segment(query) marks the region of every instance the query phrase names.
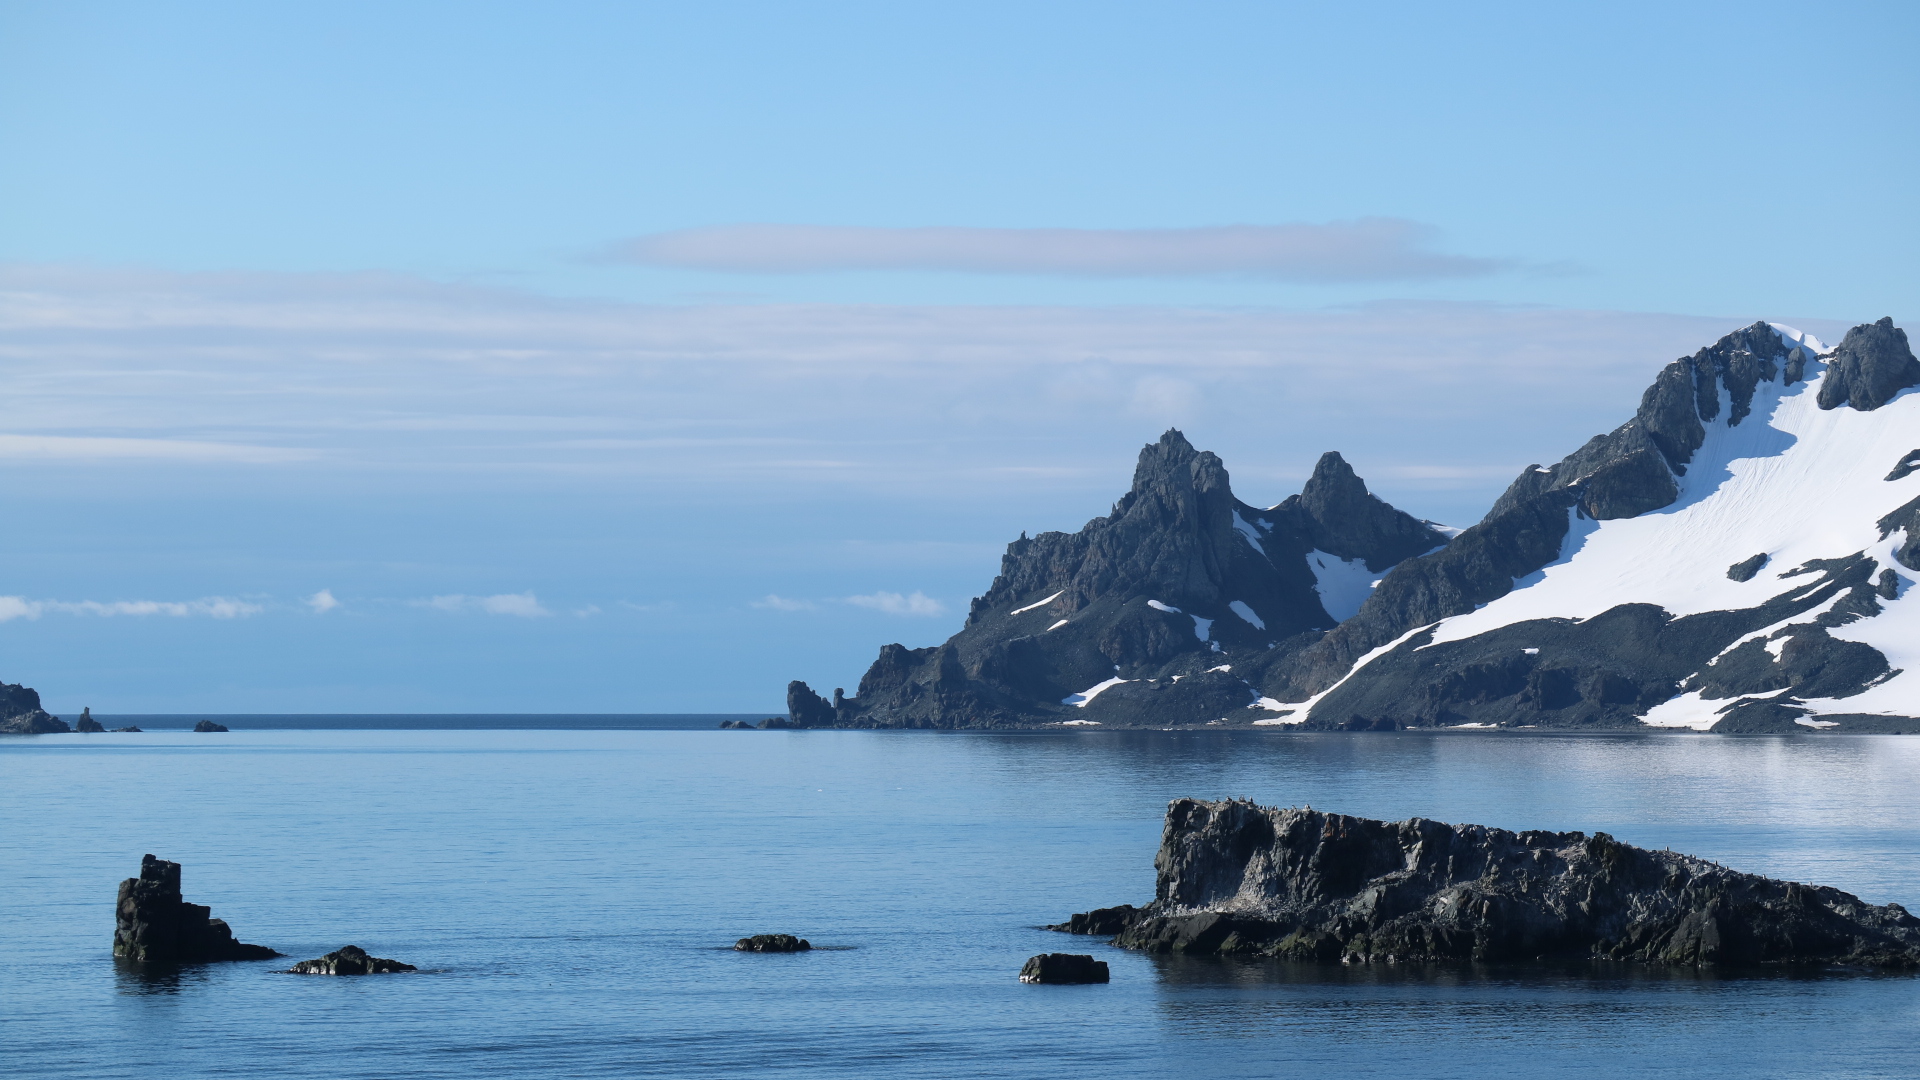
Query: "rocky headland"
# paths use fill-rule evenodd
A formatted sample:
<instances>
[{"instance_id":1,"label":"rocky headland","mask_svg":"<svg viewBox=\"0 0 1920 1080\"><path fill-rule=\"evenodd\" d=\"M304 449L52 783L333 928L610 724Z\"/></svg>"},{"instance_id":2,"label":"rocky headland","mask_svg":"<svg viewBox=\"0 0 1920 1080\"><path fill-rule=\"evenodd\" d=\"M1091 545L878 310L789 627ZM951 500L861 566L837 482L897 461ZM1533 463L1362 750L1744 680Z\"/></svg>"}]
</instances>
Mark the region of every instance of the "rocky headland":
<instances>
[{"instance_id":1,"label":"rocky headland","mask_svg":"<svg viewBox=\"0 0 1920 1080\"><path fill-rule=\"evenodd\" d=\"M210 917L210 907L185 902L181 892L181 864L143 855L140 876L124 880L119 887L113 952L114 958L144 964L180 964L273 958L282 955L271 948L237 941L225 920Z\"/></svg>"},{"instance_id":2,"label":"rocky headland","mask_svg":"<svg viewBox=\"0 0 1920 1080\"><path fill-rule=\"evenodd\" d=\"M37 691L24 685L0 683L0 734L41 734L66 733L71 730L65 722L45 712Z\"/></svg>"},{"instance_id":3,"label":"rocky headland","mask_svg":"<svg viewBox=\"0 0 1920 1080\"><path fill-rule=\"evenodd\" d=\"M1635 848L1601 833L1506 830L1418 819L1387 822L1303 809L1263 807L1248 801L1180 799L1170 804L1159 849L1155 900L1143 908L1123 906L1079 914L1053 930L1114 936L1114 945L1151 952L1373 963L1604 960L1670 965L1807 964L1910 970L1920 968L1920 921L1897 904L1873 905L1837 889L1769 879L1678 853Z\"/></svg>"}]
</instances>

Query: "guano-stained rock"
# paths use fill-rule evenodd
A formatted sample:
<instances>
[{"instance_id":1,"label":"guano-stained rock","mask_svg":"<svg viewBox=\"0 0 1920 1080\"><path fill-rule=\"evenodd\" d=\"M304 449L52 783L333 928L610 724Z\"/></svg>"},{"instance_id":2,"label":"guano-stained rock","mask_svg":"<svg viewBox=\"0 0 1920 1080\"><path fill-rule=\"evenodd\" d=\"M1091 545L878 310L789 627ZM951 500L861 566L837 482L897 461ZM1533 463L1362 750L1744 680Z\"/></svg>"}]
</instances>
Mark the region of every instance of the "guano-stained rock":
<instances>
[{"instance_id":1,"label":"guano-stained rock","mask_svg":"<svg viewBox=\"0 0 1920 1080\"><path fill-rule=\"evenodd\" d=\"M1355 962L1515 962L1584 959L1687 965L1810 964L1910 970L1920 968L1920 921L1897 904L1873 905L1837 889L1767 879L1678 853L1633 848L1603 833L1513 831L1419 819L1387 822L1303 809L1276 809L1247 802L1180 799L1170 805L1157 858L1156 898L1143 910L1105 909L1080 915L1055 930L1116 934L1114 945L1153 952Z\"/></svg>"}]
</instances>

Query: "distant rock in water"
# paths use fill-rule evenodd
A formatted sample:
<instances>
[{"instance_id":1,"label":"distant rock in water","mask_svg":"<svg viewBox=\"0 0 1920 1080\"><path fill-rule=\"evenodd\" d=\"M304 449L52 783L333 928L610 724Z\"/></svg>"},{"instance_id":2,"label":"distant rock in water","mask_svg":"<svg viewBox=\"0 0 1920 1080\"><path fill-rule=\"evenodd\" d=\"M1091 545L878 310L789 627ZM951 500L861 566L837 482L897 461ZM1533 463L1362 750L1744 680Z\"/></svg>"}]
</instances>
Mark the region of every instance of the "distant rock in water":
<instances>
[{"instance_id":1,"label":"distant rock in water","mask_svg":"<svg viewBox=\"0 0 1920 1080\"><path fill-rule=\"evenodd\" d=\"M1231 954L1343 962L1517 961L1598 959L1681 965L1834 964L1897 969L1920 968L1920 921L1895 903L1877 907L1836 889L1768 879L1677 853L1632 848L1603 833L1512 831L1416 819L1392 823L1302 809L1274 809L1237 799L1217 802L1180 799L1170 805L1158 855L1157 897L1148 907L1115 919L1095 918L1125 909L1088 912L1057 928L1116 933L1115 945L1157 953Z\"/></svg>"},{"instance_id":2,"label":"distant rock in water","mask_svg":"<svg viewBox=\"0 0 1920 1080\"><path fill-rule=\"evenodd\" d=\"M120 733L141 733L142 729L137 726L127 726L118 728L112 729L113 732Z\"/></svg>"},{"instance_id":3,"label":"distant rock in water","mask_svg":"<svg viewBox=\"0 0 1920 1080\"><path fill-rule=\"evenodd\" d=\"M83 708L83 712L74 724L74 731L82 733L99 733L107 730L93 718L89 708Z\"/></svg>"},{"instance_id":4,"label":"distant rock in water","mask_svg":"<svg viewBox=\"0 0 1920 1080\"><path fill-rule=\"evenodd\" d=\"M753 730L755 726L752 722L741 720L726 720L719 723L719 728L723 730Z\"/></svg>"},{"instance_id":5,"label":"distant rock in water","mask_svg":"<svg viewBox=\"0 0 1920 1080\"><path fill-rule=\"evenodd\" d=\"M328 975L358 975L405 972L418 970L415 966L391 959L373 957L357 946L349 945L320 958L296 963L289 969L289 973Z\"/></svg>"},{"instance_id":6,"label":"distant rock in water","mask_svg":"<svg viewBox=\"0 0 1920 1080\"><path fill-rule=\"evenodd\" d=\"M43 711L37 691L19 684L0 684L0 734L35 734L66 733L71 730L65 722Z\"/></svg>"},{"instance_id":7,"label":"distant rock in water","mask_svg":"<svg viewBox=\"0 0 1920 1080\"><path fill-rule=\"evenodd\" d=\"M1111 980L1107 963L1084 954L1049 953L1033 956L1023 966L1019 978L1021 982L1040 984L1077 984L1106 983Z\"/></svg>"},{"instance_id":8,"label":"distant rock in water","mask_svg":"<svg viewBox=\"0 0 1920 1080\"><path fill-rule=\"evenodd\" d=\"M754 952L788 952L809 951L813 948L807 940L788 934L762 934L739 939L733 947L735 951Z\"/></svg>"},{"instance_id":9,"label":"distant rock in water","mask_svg":"<svg viewBox=\"0 0 1920 1080\"><path fill-rule=\"evenodd\" d=\"M209 720L203 720L195 724L193 731L197 733L222 733L230 731L226 726Z\"/></svg>"},{"instance_id":10,"label":"distant rock in water","mask_svg":"<svg viewBox=\"0 0 1920 1080\"><path fill-rule=\"evenodd\" d=\"M210 917L210 908L185 902L181 894L181 864L158 859L149 854L143 856L140 877L124 880L119 887L113 955L118 959L151 964L173 964L273 958L282 955L271 948L238 942L225 921Z\"/></svg>"}]
</instances>

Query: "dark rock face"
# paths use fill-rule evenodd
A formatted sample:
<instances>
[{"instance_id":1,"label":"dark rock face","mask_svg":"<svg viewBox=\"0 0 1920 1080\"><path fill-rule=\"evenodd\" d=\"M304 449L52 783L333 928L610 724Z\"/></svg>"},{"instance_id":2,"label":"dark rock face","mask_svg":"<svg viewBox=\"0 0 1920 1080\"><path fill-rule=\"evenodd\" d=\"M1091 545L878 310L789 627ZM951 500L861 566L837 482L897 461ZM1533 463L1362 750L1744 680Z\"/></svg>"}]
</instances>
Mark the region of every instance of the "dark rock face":
<instances>
[{"instance_id":1,"label":"dark rock face","mask_svg":"<svg viewBox=\"0 0 1920 1080\"><path fill-rule=\"evenodd\" d=\"M813 948L807 940L788 934L761 934L739 939L733 947L735 951L788 953L802 951L809 951Z\"/></svg>"},{"instance_id":2,"label":"dark rock face","mask_svg":"<svg viewBox=\"0 0 1920 1080\"><path fill-rule=\"evenodd\" d=\"M1727 577L1731 580L1738 582L1745 582L1750 580L1769 562L1769 555L1765 553L1759 553L1730 566L1727 571Z\"/></svg>"},{"instance_id":3,"label":"dark rock face","mask_svg":"<svg viewBox=\"0 0 1920 1080\"><path fill-rule=\"evenodd\" d=\"M83 708L83 712L74 725L74 731L82 733L96 733L103 732L107 730L91 716L90 708Z\"/></svg>"},{"instance_id":4,"label":"dark rock face","mask_svg":"<svg viewBox=\"0 0 1920 1080\"><path fill-rule=\"evenodd\" d=\"M418 970L415 966L395 960L371 956L358 946L349 945L320 958L296 963L289 969L289 973L345 976L404 972Z\"/></svg>"},{"instance_id":5,"label":"dark rock face","mask_svg":"<svg viewBox=\"0 0 1920 1080\"><path fill-rule=\"evenodd\" d=\"M181 896L181 864L157 859L149 853L143 856L140 877L124 880L119 887L113 955L118 959L150 964L178 964L273 958L282 955L270 948L238 942L225 921L210 917L209 907L187 903Z\"/></svg>"},{"instance_id":6,"label":"dark rock face","mask_svg":"<svg viewBox=\"0 0 1920 1080\"><path fill-rule=\"evenodd\" d=\"M37 691L19 684L0 684L0 734L36 734L67 733L70 729L67 723L44 712Z\"/></svg>"},{"instance_id":7,"label":"dark rock face","mask_svg":"<svg viewBox=\"0 0 1920 1080\"><path fill-rule=\"evenodd\" d=\"M1071 916L1068 922L1049 926L1047 929L1082 935L1112 935L1121 932L1142 914L1142 909L1126 904L1113 907L1096 909L1086 913L1078 913Z\"/></svg>"},{"instance_id":8,"label":"dark rock face","mask_svg":"<svg viewBox=\"0 0 1920 1080\"><path fill-rule=\"evenodd\" d=\"M1392 823L1300 809L1274 809L1239 800L1212 802L1182 799L1171 803L1158 856L1156 899L1119 930L1115 945L1155 952L1256 955L1305 960L1361 962L1521 962L1548 959L1599 959L1682 965L1837 964L1908 970L1920 967L1920 921L1897 905L1874 906L1840 890L1766 879L1679 854L1634 848L1601 833L1519 832L1417 819Z\"/></svg>"},{"instance_id":9,"label":"dark rock face","mask_svg":"<svg viewBox=\"0 0 1920 1080\"><path fill-rule=\"evenodd\" d=\"M723 730L752 730L756 727L753 723L743 720L726 720L719 723L719 728Z\"/></svg>"},{"instance_id":10,"label":"dark rock face","mask_svg":"<svg viewBox=\"0 0 1920 1080\"><path fill-rule=\"evenodd\" d=\"M1084 954L1049 953L1033 956L1023 966L1019 978L1021 982L1035 984L1083 984L1106 983L1111 980L1107 963Z\"/></svg>"},{"instance_id":11,"label":"dark rock face","mask_svg":"<svg viewBox=\"0 0 1920 1080\"><path fill-rule=\"evenodd\" d=\"M965 628L942 646L910 650L898 644L885 646L851 698L837 690L830 702L801 681L788 686L789 713L795 726L918 727L1020 727L1078 719L1116 726L1208 723L1245 712L1257 696L1248 678L1271 659L1277 644L1321 632L1336 623L1323 604L1308 556L1315 551L1377 572L1446 543L1446 535L1376 499L1338 454L1323 455L1301 494L1265 510L1237 501L1218 457L1196 449L1176 430L1140 453L1132 487L1104 518L1094 519L1078 532L1023 536L1009 546L996 581L972 604ZM1126 680L1079 709L1065 700L1117 677Z\"/></svg>"},{"instance_id":12,"label":"dark rock face","mask_svg":"<svg viewBox=\"0 0 1920 1080\"><path fill-rule=\"evenodd\" d=\"M1911 474L1916 468L1920 468L1920 448L1906 453L1884 479L1889 482L1900 480Z\"/></svg>"},{"instance_id":13,"label":"dark rock face","mask_svg":"<svg viewBox=\"0 0 1920 1080\"><path fill-rule=\"evenodd\" d=\"M1907 335L1888 318L1849 330L1836 350L1818 397L1819 408L1832 409L1844 404L1861 411L1871 411L1880 407L1902 390L1920 384L1920 364L1909 347Z\"/></svg>"},{"instance_id":14,"label":"dark rock face","mask_svg":"<svg viewBox=\"0 0 1920 1080\"><path fill-rule=\"evenodd\" d=\"M128 726L112 729L115 733L141 733L142 729L136 726Z\"/></svg>"},{"instance_id":15,"label":"dark rock face","mask_svg":"<svg viewBox=\"0 0 1920 1080\"><path fill-rule=\"evenodd\" d=\"M197 733L222 733L230 731L226 726L209 720L203 720L195 724L193 731Z\"/></svg>"}]
</instances>

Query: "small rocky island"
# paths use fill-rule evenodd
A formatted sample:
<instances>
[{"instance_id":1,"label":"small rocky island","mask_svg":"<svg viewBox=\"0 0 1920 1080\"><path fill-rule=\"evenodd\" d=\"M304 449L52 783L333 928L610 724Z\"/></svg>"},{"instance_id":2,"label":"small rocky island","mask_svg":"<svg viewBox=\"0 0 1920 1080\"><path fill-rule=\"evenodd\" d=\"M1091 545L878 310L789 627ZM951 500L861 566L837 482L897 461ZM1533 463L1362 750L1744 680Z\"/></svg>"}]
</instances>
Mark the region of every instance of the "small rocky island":
<instances>
[{"instance_id":1,"label":"small rocky island","mask_svg":"<svg viewBox=\"0 0 1920 1080\"><path fill-rule=\"evenodd\" d=\"M182 897L180 864L143 855L140 877L124 880L119 887L113 955L117 959L146 964L180 964L273 958L283 955L268 947L238 942L225 920L210 917L210 907L185 902Z\"/></svg>"},{"instance_id":2,"label":"small rocky island","mask_svg":"<svg viewBox=\"0 0 1920 1080\"><path fill-rule=\"evenodd\" d=\"M1047 953L1031 957L1022 968L1019 978L1022 983L1068 985L1106 983L1110 981L1110 972L1107 964L1086 954Z\"/></svg>"},{"instance_id":3,"label":"small rocky island","mask_svg":"<svg viewBox=\"0 0 1920 1080\"><path fill-rule=\"evenodd\" d=\"M1084 934L1115 934L1114 945L1151 952L1353 962L1508 962L1591 959L1678 965L1812 964L1912 970L1920 967L1920 921L1897 904L1873 905L1837 889L1774 880L1677 853L1636 848L1599 833L1504 830L1421 819L1387 822L1303 809L1262 807L1246 800L1206 801L1182 799L1170 803L1157 860L1156 898L1145 908L1123 906L1082 913L1051 929Z\"/></svg>"},{"instance_id":4,"label":"small rocky island","mask_svg":"<svg viewBox=\"0 0 1920 1080\"><path fill-rule=\"evenodd\" d=\"M752 952L788 952L809 951L813 948L808 940L789 934L760 934L738 939L733 947L735 951Z\"/></svg>"},{"instance_id":5,"label":"small rocky island","mask_svg":"<svg viewBox=\"0 0 1920 1080\"><path fill-rule=\"evenodd\" d=\"M289 973L346 976L416 971L417 967L396 960L374 957L358 946L349 945L320 958L296 963L289 969Z\"/></svg>"}]
</instances>

